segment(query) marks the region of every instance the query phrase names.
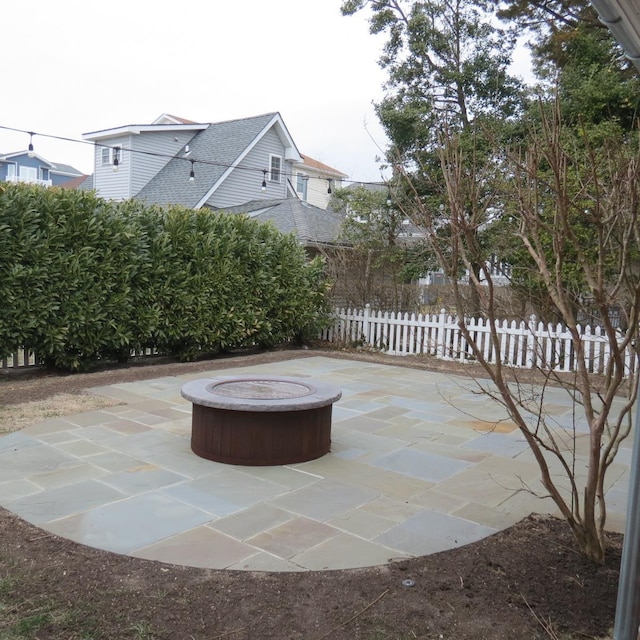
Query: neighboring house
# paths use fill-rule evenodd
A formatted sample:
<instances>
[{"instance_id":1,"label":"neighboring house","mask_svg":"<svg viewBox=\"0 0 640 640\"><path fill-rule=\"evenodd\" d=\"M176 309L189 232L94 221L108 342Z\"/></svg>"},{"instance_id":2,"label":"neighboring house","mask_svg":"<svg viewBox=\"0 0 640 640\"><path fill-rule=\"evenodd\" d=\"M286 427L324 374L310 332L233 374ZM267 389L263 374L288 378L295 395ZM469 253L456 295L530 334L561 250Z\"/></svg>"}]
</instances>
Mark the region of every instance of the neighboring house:
<instances>
[{"instance_id":1,"label":"neighboring house","mask_svg":"<svg viewBox=\"0 0 640 640\"><path fill-rule=\"evenodd\" d=\"M197 123L165 114L149 125L131 125L83 134L83 138L96 143L93 187L100 197L121 200L135 197L148 203L165 205L177 204L196 209L205 206L216 209L232 206L258 198L284 198L296 195L287 176L291 176L294 162L303 161L281 117L277 112L218 123Z\"/></svg>"},{"instance_id":2,"label":"neighboring house","mask_svg":"<svg viewBox=\"0 0 640 640\"><path fill-rule=\"evenodd\" d=\"M278 199L297 197L325 209L330 198L329 189L340 185L346 174L300 154L279 113L273 113L216 123L198 123L165 113L150 124L124 126L84 134L82 138L95 144L94 175L79 188L94 189L100 197L117 200L136 198L152 204L177 204L196 209L206 206L217 209L233 206L259 198Z\"/></svg>"},{"instance_id":3,"label":"neighboring house","mask_svg":"<svg viewBox=\"0 0 640 640\"><path fill-rule=\"evenodd\" d=\"M286 198L288 199L254 200L238 206L225 208L223 212L233 214L244 214L261 222L271 222L281 233L294 233L298 241L307 251L311 256L319 254L323 247L341 245L340 232L344 217L340 214L314 206L297 198Z\"/></svg>"},{"instance_id":4,"label":"neighboring house","mask_svg":"<svg viewBox=\"0 0 640 640\"><path fill-rule=\"evenodd\" d=\"M25 150L4 155L0 154L0 181L18 182L36 184L47 187L58 186L83 175L80 171L69 165L51 162L39 155L29 151Z\"/></svg>"},{"instance_id":5,"label":"neighboring house","mask_svg":"<svg viewBox=\"0 0 640 640\"><path fill-rule=\"evenodd\" d=\"M327 209L333 189L342 187L342 181L349 176L308 156L301 154L302 162L296 162L293 166L293 185L297 194L300 199L323 209Z\"/></svg>"},{"instance_id":6,"label":"neighboring house","mask_svg":"<svg viewBox=\"0 0 640 640\"><path fill-rule=\"evenodd\" d=\"M500 262L496 255L492 254L489 260L486 261L485 265L490 277L493 286L510 286L512 275L512 266L504 262ZM439 285L450 284L450 278L445 275L441 268L436 271L431 271L423 278L419 280L419 285ZM465 269L464 275L461 276L458 282L464 284L469 284L469 270ZM485 274L482 270L479 275L479 280L481 285L489 286L486 278Z\"/></svg>"}]
</instances>

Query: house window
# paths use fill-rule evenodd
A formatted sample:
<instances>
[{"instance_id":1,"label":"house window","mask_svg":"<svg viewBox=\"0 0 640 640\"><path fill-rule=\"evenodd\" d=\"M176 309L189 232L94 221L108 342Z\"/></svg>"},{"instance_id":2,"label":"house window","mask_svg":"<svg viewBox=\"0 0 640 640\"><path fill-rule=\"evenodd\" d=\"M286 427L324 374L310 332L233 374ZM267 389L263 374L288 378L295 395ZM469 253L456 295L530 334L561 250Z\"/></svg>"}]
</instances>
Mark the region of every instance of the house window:
<instances>
[{"instance_id":1,"label":"house window","mask_svg":"<svg viewBox=\"0 0 640 640\"><path fill-rule=\"evenodd\" d=\"M273 182L281 182L282 160L282 156L270 155L270 169L269 180Z\"/></svg>"},{"instance_id":2,"label":"house window","mask_svg":"<svg viewBox=\"0 0 640 640\"><path fill-rule=\"evenodd\" d=\"M35 182L38 178L38 170L36 167L20 166L19 171L20 179L23 181Z\"/></svg>"},{"instance_id":3,"label":"house window","mask_svg":"<svg viewBox=\"0 0 640 640\"><path fill-rule=\"evenodd\" d=\"M101 150L101 162L102 166L111 165L116 165L115 161L117 158L117 166L122 166L123 162L123 151L121 146L117 145L113 147L103 147Z\"/></svg>"},{"instance_id":4,"label":"house window","mask_svg":"<svg viewBox=\"0 0 640 640\"><path fill-rule=\"evenodd\" d=\"M306 175L298 172L296 179L296 190L303 200L307 200L307 189L308 181L309 177Z\"/></svg>"},{"instance_id":5,"label":"house window","mask_svg":"<svg viewBox=\"0 0 640 640\"><path fill-rule=\"evenodd\" d=\"M8 164L7 169L7 175L8 177L12 177L16 176L16 165L12 163L13 164Z\"/></svg>"}]
</instances>

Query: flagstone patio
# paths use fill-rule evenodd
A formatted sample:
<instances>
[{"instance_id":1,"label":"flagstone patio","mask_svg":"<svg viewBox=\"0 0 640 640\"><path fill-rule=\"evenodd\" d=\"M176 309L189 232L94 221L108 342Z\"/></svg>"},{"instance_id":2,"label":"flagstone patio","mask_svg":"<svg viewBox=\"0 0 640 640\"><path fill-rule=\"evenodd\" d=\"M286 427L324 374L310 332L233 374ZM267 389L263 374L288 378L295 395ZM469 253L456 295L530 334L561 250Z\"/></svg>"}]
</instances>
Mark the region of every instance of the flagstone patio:
<instances>
[{"instance_id":1,"label":"flagstone patio","mask_svg":"<svg viewBox=\"0 0 640 640\"><path fill-rule=\"evenodd\" d=\"M122 405L48 420L0 438L0 504L33 524L80 543L123 554L177 564L220 569L295 571L350 568L383 564L390 560L433 553L471 542L510 526L531 512L555 513L555 506L547 499L536 498L523 487L541 491L536 464L521 436L500 407L478 392L471 379L387 365L314 356L305 358L193 375L160 378L95 388L90 391L120 400ZM192 379L255 373L322 380L342 389L342 399L333 406L332 452L311 462L272 467L231 466L199 458L190 449L191 405L180 396L181 385ZM611 530L623 531L631 442L624 446L608 474L608 520ZM546 389L557 425L573 424L572 406L562 390ZM578 472L585 456L578 448Z\"/></svg>"}]
</instances>

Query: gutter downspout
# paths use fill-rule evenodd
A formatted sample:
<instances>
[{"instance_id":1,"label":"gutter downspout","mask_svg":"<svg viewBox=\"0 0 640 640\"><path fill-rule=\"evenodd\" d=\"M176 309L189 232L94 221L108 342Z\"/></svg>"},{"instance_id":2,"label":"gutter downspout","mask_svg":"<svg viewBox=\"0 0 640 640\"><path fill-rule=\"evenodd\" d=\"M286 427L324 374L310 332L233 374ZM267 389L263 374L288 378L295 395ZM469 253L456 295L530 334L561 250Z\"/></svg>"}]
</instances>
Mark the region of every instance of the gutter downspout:
<instances>
[{"instance_id":1,"label":"gutter downspout","mask_svg":"<svg viewBox=\"0 0 640 640\"><path fill-rule=\"evenodd\" d=\"M628 59L640 70L640 12L636 24L621 6L619 0L591 0L591 3L598 13L600 21L608 28L614 37L623 48ZM634 11L629 4L629 11Z\"/></svg>"}]
</instances>

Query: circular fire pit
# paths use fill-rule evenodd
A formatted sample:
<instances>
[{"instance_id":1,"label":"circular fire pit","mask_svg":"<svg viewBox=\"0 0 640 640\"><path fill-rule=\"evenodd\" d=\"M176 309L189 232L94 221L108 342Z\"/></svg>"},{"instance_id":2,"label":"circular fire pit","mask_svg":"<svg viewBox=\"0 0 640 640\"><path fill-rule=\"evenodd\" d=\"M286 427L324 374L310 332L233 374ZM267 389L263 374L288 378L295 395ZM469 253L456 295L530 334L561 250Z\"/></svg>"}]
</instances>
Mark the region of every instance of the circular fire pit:
<instances>
[{"instance_id":1,"label":"circular fire pit","mask_svg":"<svg viewBox=\"0 0 640 640\"><path fill-rule=\"evenodd\" d=\"M341 389L326 384L297 378L261 375L195 380L182 386L182 396L193 403L191 447L194 453L204 458L230 464L257 466L290 464L315 459L330 451L332 404L341 398Z\"/></svg>"}]
</instances>

